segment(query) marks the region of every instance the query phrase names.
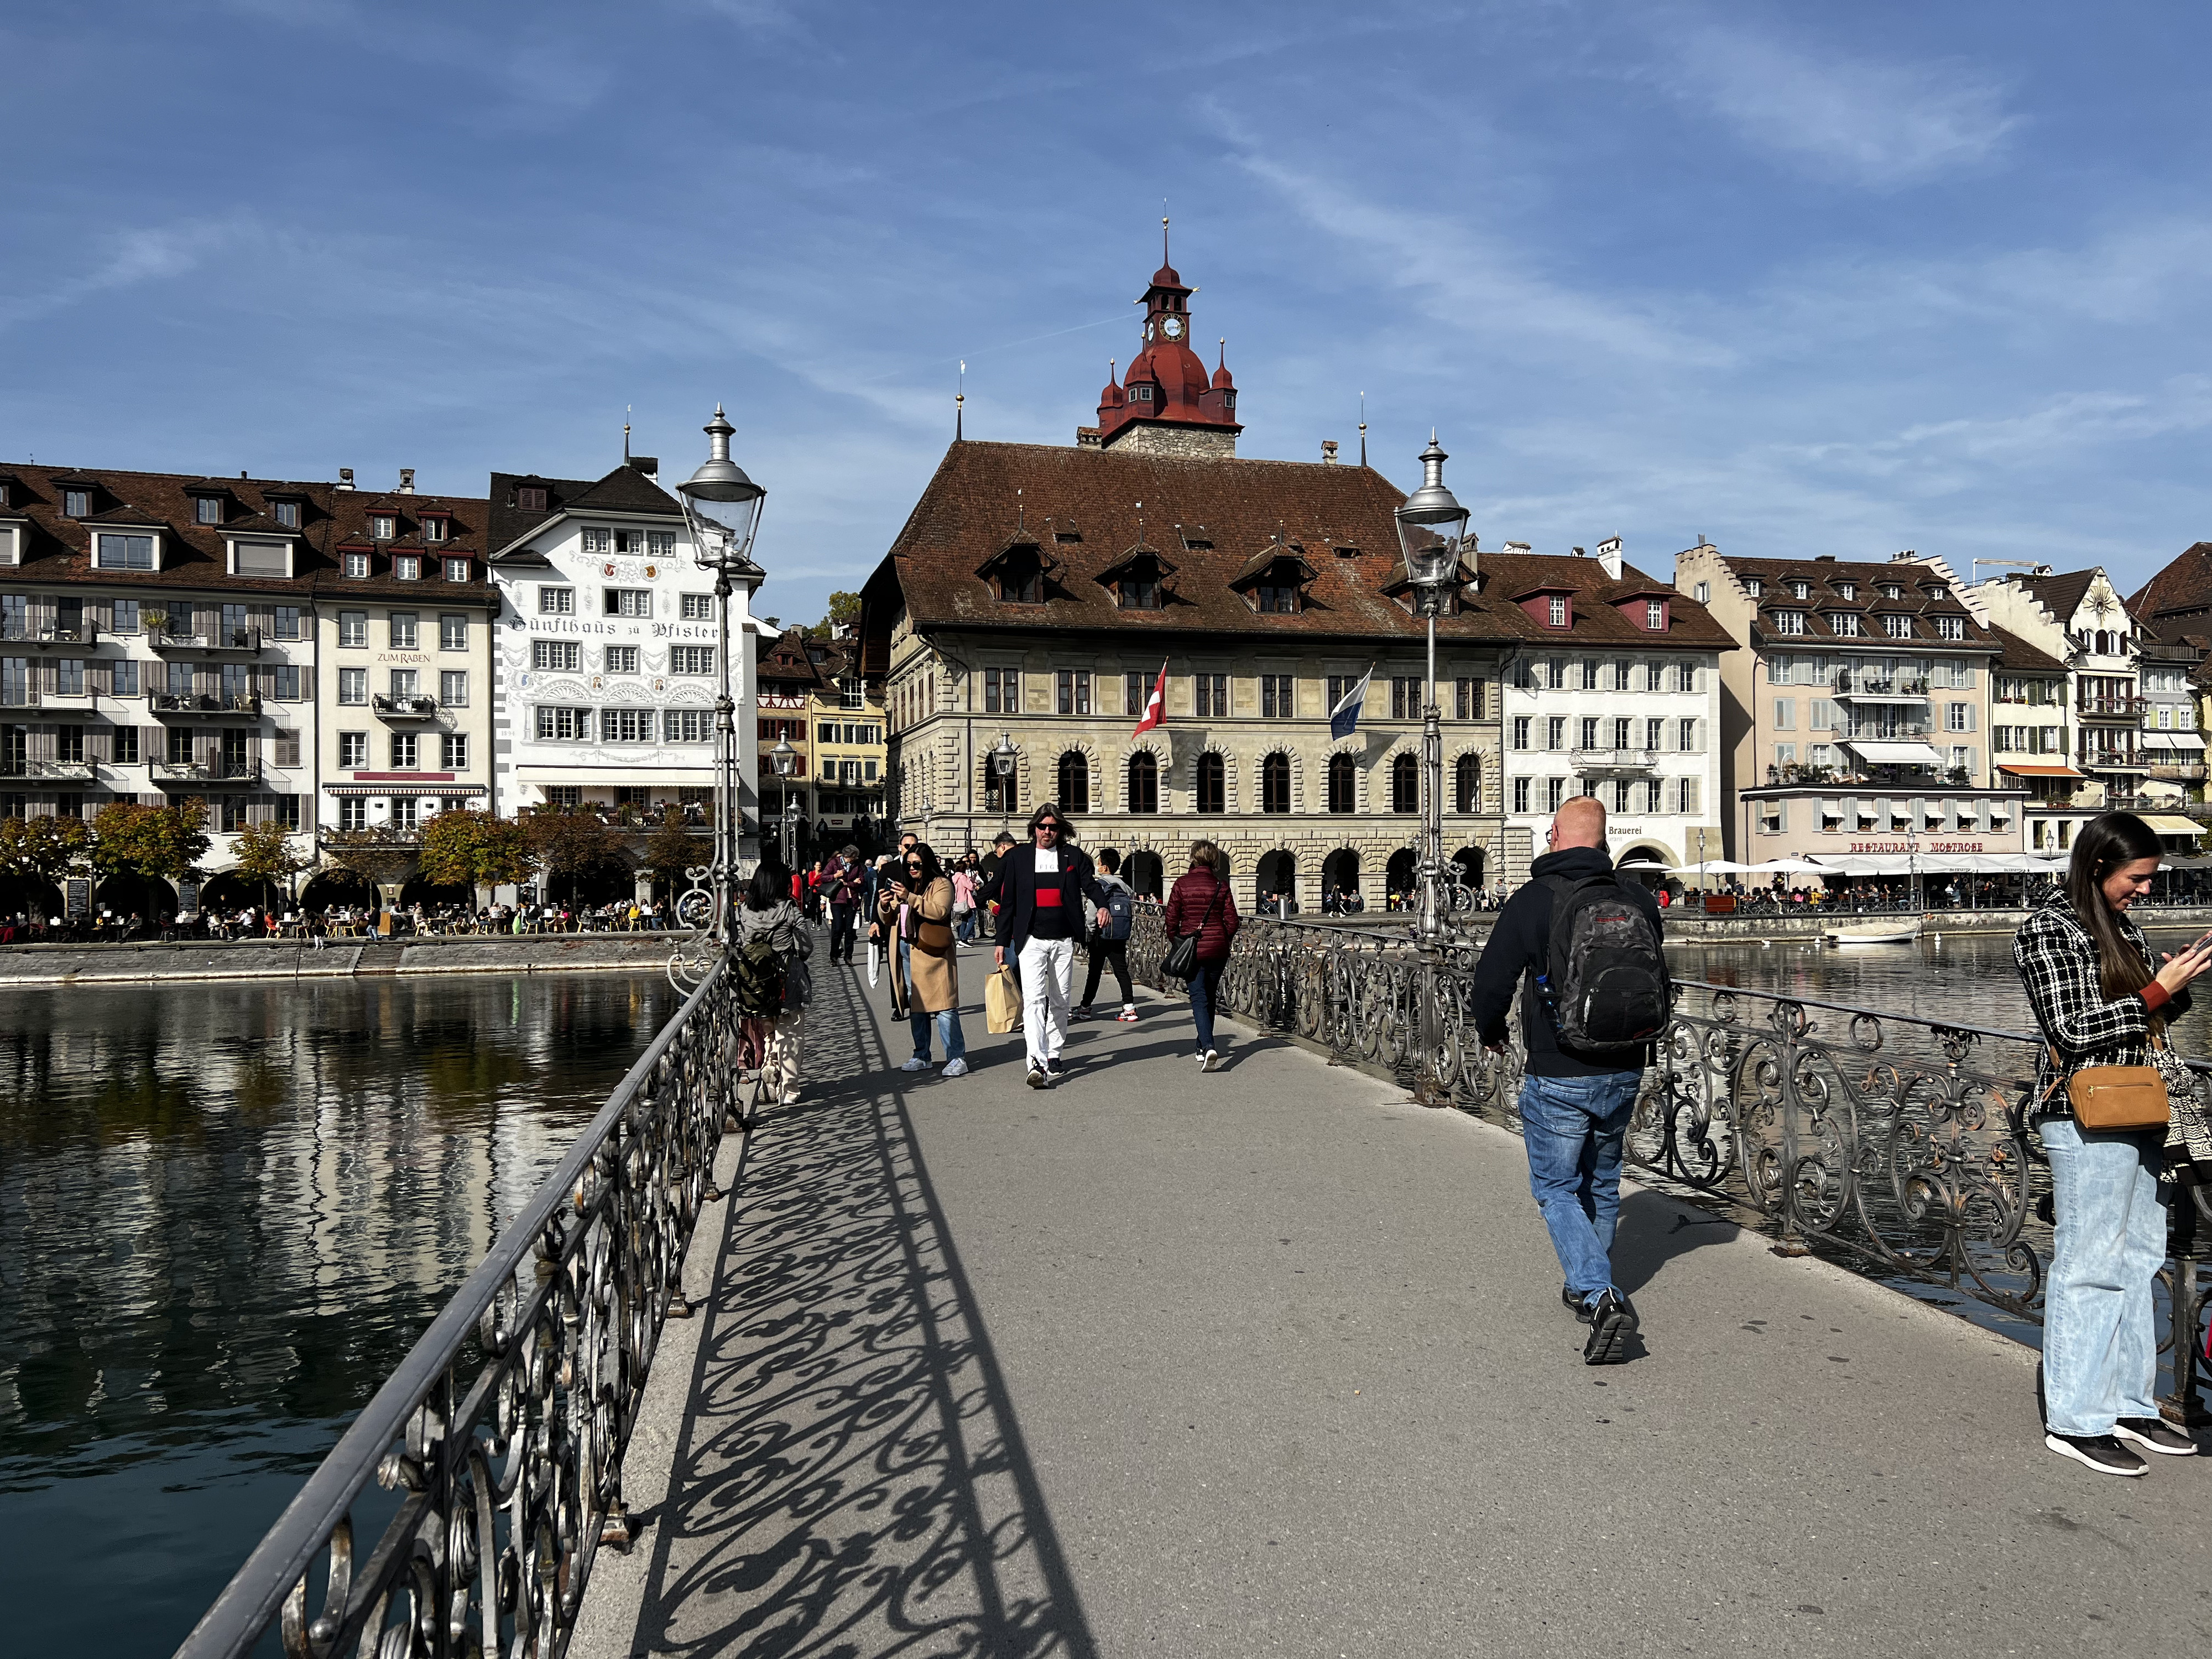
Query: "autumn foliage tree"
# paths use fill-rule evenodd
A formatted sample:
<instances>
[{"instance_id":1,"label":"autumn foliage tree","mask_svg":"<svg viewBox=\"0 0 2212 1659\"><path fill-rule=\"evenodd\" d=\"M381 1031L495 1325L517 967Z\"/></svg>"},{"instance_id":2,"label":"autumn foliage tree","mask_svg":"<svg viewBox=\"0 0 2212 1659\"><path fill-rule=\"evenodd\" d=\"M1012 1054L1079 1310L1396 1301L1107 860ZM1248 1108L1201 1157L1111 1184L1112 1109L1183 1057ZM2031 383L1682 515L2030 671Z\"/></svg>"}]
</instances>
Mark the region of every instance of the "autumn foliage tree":
<instances>
[{"instance_id":1,"label":"autumn foliage tree","mask_svg":"<svg viewBox=\"0 0 2212 1659\"><path fill-rule=\"evenodd\" d=\"M412 835L384 824L356 830L326 832L321 838L329 863L371 884L381 896L386 908L396 908L399 890L416 866L420 855L420 843Z\"/></svg>"},{"instance_id":2,"label":"autumn foliage tree","mask_svg":"<svg viewBox=\"0 0 2212 1659\"><path fill-rule=\"evenodd\" d=\"M81 860L90 836L82 820L74 816L56 815L27 818L0 819L0 876L58 884Z\"/></svg>"},{"instance_id":3,"label":"autumn foliage tree","mask_svg":"<svg viewBox=\"0 0 2212 1659\"><path fill-rule=\"evenodd\" d=\"M534 867L529 833L523 824L486 811L460 809L444 811L429 820L422 833L421 870L424 878L438 885L482 888L523 883Z\"/></svg>"},{"instance_id":4,"label":"autumn foliage tree","mask_svg":"<svg viewBox=\"0 0 2212 1659\"><path fill-rule=\"evenodd\" d=\"M673 884L679 884L687 869L707 865L712 857L712 846L707 838L689 830L681 808L672 805L665 808L659 823L646 845L642 861L656 878Z\"/></svg>"},{"instance_id":5,"label":"autumn foliage tree","mask_svg":"<svg viewBox=\"0 0 2212 1659\"><path fill-rule=\"evenodd\" d=\"M291 832L282 821L274 818L248 825L236 833L233 842L234 865L231 872L242 880L260 884L265 902L270 890L307 867L310 861L294 848Z\"/></svg>"},{"instance_id":6,"label":"autumn foliage tree","mask_svg":"<svg viewBox=\"0 0 2212 1659\"><path fill-rule=\"evenodd\" d=\"M195 869L210 848L204 805L195 799L174 806L157 807L117 801L101 808L92 822L88 845L88 860L96 872L106 874L128 874L173 883Z\"/></svg>"},{"instance_id":7,"label":"autumn foliage tree","mask_svg":"<svg viewBox=\"0 0 2212 1659\"><path fill-rule=\"evenodd\" d=\"M534 864L550 876L573 883L620 866L619 838L592 812L574 808L543 808L528 813L522 820Z\"/></svg>"}]
</instances>

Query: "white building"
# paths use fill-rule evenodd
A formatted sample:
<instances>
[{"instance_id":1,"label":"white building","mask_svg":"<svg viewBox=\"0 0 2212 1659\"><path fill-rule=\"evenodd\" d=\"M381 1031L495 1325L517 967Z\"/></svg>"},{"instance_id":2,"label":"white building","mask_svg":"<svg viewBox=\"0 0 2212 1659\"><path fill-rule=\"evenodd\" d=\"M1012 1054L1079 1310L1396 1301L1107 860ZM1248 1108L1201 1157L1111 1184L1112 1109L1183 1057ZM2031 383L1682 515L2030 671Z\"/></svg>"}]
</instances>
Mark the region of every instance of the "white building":
<instances>
[{"instance_id":1,"label":"white building","mask_svg":"<svg viewBox=\"0 0 2212 1659\"><path fill-rule=\"evenodd\" d=\"M1618 538L1601 544L1596 556L1536 556L1517 543L1484 558L1490 591L1516 601L1536 627L1538 638L1522 641L1505 671L1502 705L1505 823L1509 831L1524 829L1539 856L1550 818L1571 795L1592 794L1607 808L1608 849L1617 862L1632 857L1676 866L1721 856L1725 804L1721 786L1719 654L1734 642L1703 605L1624 563Z\"/></svg>"},{"instance_id":2,"label":"white building","mask_svg":"<svg viewBox=\"0 0 2212 1659\"><path fill-rule=\"evenodd\" d=\"M547 805L595 808L612 817L655 817L671 803L708 814L714 781L714 705L723 682L714 574L698 567L680 504L655 481L656 463L639 457L595 482L494 472L490 478L491 571L500 599L492 647L494 786L499 811L507 816ZM729 601L730 687L737 706L739 801L751 857L757 819L750 600L757 574L735 582Z\"/></svg>"}]
</instances>

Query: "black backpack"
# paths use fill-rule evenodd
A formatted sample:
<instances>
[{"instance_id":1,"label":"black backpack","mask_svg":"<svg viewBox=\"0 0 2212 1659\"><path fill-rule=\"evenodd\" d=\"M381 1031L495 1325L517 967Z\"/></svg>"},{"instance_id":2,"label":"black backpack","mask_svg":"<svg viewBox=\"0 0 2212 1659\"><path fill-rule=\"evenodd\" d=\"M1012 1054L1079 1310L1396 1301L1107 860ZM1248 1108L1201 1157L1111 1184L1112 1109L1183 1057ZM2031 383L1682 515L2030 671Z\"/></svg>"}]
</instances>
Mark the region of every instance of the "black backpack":
<instances>
[{"instance_id":1,"label":"black backpack","mask_svg":"<svg viewBox=\"0 0 2212 1659\"><path fill-rule=\"evenodd\" d=\"M1554 876L1543 878L1554 896L1547 973L1537 981L1563 1049L1625 1058L1656 1039L1669 1020L1671 987L1656 926L1610 873L1579 879Z\"/></svg>"},{"instance_id":2,"label":"black backpack","mask_svg":"<svg viewBox=\"0 0 2212 1659\"><path fill-rule=\"evenodd\" d=\"M741 1013L749 1018L773 1018L783 1012L786 994L785 970L781 958L764 933L757 936L732 956L732 969Z\"/></svg>"}]
</instances>

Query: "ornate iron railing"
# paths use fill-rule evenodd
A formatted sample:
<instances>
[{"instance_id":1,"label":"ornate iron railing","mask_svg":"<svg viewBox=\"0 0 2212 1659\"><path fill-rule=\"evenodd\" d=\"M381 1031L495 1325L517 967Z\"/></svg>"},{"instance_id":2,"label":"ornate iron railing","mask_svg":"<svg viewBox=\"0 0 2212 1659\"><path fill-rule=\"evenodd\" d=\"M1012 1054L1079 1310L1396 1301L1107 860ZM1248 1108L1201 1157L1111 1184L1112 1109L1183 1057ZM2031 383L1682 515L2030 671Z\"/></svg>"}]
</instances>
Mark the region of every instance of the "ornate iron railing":
<instances>
[{"instance_id":1,"label":"ornate iron railing","mask_svg":"<svg viewBox=\"0 0 2212 1659\"><path fill-rule=\"evenodd\" d=\"M664 1318L689 1315L678 1283L684 1253L710 1187L719 1139L738 1111L738 1015L726 969L711 972L620 1083L590 1126L306 1484L181 1646L179 1659L229 1659L254 1649L274 1626L292 1659L419 1659L459 1654L557 1656L563 1649L600 1545L628 1546L622 1463ZM398 1492L398 1507L364 1556L356 1551L356 1525L392 1508L371 1486Z\"/></svg>"},{"instance_id":2,"label":"ornate iron railing","mask_svg":"<svg viewBox=\"0 0 2212 1659\"><path fill-rule=\"evenodd\" d=\"M1773 1235L1784 1253L1818 1251L1875 1273L1940 1284L2031 1322L2038 1322L2050 1237L2049 1171L2027 1115L2038 1040L2027 1035L1696 981L1678 981L1675 1015L1646 1072L1629 1134L1628 1158L1638 1170ZM1426 1006L1430 965L1402 935L1250 918L1238 932L1221 982L1223 1004L1245 1019L1320 1046L1335 1060L1392 1074L1430 1104L1455 1106L1516 1129L1524 1055L1516 1009L1502 1052L1486 1050L1473 1026L1472 998L1478 943L1455 938L1434 967L1434 1007ZM2198 1241L2212 1211L2201 1188L2172 1207L2169 1356L2179 1356L2166 1409L2197 1424L2208 1420L2195 1396L2206 1296L2197 1279ZM1158 906L1139 907L1128 951L1132 973L1158 988L1164 943ZM2212 1092L2212 1066L2197 1065L2199 1088Z\"/></svg>"}]
</instances>

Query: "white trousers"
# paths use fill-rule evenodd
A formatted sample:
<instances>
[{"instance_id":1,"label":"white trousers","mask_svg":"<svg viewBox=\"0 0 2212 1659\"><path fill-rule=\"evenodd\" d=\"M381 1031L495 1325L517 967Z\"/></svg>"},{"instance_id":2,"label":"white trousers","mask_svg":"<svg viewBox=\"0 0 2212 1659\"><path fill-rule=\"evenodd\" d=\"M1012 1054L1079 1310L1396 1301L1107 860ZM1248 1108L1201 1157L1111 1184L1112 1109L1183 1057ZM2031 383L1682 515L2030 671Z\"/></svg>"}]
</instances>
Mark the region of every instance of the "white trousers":
<instances>
[{"instance_id":1,"label":"white trousers","mask_svg":"<svg viewBox=\"0 0 2212 1659\"><path fill-rule=\"evenodd\" d=\"M1068 1027L1074 956L1074 943L1068 939L1044 939L1031 938L1024 943L1018 959L1024 1006L1024 1029L1029 1066L1040 1068L1048 1060L1059 1059L1064 1048Z\"/></svg>"},{"instance_id":2,"label":"white trousers","mask_svg":"<svg viewBox=\"0 0 2212 1659\"><path fill-rule=\"evenodd\" d=\"M799 1008L787 1009L774 1023L769 1036L763 1061L760 1099L775 1103L791 1103L799 1099L805 1035L805 1012Z\"/></svg>"}]
</instances>

